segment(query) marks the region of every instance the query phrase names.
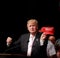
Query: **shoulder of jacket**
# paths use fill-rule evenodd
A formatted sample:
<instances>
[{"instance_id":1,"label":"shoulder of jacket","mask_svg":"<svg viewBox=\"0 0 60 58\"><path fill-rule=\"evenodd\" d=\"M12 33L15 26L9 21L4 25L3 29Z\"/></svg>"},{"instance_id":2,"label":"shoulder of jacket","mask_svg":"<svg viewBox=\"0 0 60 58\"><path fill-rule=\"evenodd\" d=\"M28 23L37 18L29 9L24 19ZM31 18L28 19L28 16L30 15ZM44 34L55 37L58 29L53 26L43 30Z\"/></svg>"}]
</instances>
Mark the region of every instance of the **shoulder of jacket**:
<instances>
[{"instance_id":1,"label":"shoulder of jacket","mask_svg":"<svg viewBox=\"0 0 60 58\"><path fill-rule=\"evenodd\" d=\"M30 34L28 33L24 33L26 34L22 34L21 36L25 36Z\"/></svg>"}]
</instances>

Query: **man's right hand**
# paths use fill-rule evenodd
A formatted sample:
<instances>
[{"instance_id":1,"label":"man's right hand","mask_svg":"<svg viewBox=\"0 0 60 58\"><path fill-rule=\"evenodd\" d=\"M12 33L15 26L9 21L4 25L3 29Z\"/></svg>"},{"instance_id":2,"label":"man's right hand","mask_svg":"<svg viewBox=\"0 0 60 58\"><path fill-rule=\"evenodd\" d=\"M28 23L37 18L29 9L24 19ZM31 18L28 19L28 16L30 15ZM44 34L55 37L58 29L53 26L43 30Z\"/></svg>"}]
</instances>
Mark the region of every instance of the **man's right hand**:
<instances>
[{"instance_id":1,"label":"man's right hand","mask_svg":"<svg viewBox=\"0 0 60 58\"><path fill-rule=\"evenodd\" d=\"M47 36L45 33L42 33L41 37L40 38L41 40L45 40Z\"/></svg>"}]
</instances>

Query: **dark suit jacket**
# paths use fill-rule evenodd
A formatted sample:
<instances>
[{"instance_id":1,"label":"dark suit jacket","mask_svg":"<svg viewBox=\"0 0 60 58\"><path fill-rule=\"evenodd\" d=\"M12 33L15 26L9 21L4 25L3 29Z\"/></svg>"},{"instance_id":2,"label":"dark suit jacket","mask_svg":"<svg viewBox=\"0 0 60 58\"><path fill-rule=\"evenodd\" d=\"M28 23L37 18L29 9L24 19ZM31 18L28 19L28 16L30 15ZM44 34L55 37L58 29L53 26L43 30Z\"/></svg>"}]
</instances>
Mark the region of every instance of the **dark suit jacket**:
<instances>
[{"instance_id":1,"label":"dark suit jacket","mask_svg":"<svg viewBox=\"0 0 60 58\"><path fill-rule=\"evenodd\" d=\"M41 36L41 33L38 33L36 34L36 37L33 43L33 46L32 46L32 55L30 56L35 57L35 56L42 57L43 58L43 56L46 56L46 43L44 42L45 44L43 46L40 46L40 36ZM23 54L23 55L27 55L28 43L29 41L30 34L29 33L28 34L24 34L19 38L19 40L14 43L13 43L14 47L11 48L14 50L13 48L16 48L16 50L18 50L19 53ZM17 47L17 48L16 47Z\"/></svg>"},{"instance_id":2,"label":"dark suit jacket","mask_svg":"<svg viewBox=\"0 0 60 58\"><path fill-rule=\"evenodd\" d=\"M42 57L43 55L46 56L46 52L47 40L45 41L43 46L40 46L40 37L42 33L37 33L35 39L33 43L32 50L32 56L38 56ZM25 54L23 55L27 55L28 44L30 35L29 33L27 34L25 34L20 37L18 41L13 44L18 45L20 45L20 53Z\"/></svg>"}]
</instances>

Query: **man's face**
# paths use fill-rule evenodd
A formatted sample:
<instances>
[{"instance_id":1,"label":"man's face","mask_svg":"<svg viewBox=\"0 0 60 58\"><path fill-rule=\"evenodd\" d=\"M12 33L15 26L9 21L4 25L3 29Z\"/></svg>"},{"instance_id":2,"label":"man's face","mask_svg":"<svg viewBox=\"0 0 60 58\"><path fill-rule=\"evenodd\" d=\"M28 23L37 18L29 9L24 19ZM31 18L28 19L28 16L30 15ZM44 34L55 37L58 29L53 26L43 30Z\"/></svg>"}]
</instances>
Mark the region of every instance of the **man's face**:
<instances>
[{"instance_id":1,"label":"man's face","mask_svg":"<svg viewBox=\"0 0 60 58\"><path fill-rule=\"evenodd\" d=\"M32 34L36 33L36 32L38 28L37 24L32 22L29 22L27 25L28 31Z\"/></svg>"},{"instance_id":2,"label":"man's face","mask_svg":"<svg viewBox=\"0 0 60 58\"><path fill-rule=\"evenodd\" d=\"M53 43L55 43L55 37L53 36L49 36L49 40Z\"/></svg>"}]
</instances>

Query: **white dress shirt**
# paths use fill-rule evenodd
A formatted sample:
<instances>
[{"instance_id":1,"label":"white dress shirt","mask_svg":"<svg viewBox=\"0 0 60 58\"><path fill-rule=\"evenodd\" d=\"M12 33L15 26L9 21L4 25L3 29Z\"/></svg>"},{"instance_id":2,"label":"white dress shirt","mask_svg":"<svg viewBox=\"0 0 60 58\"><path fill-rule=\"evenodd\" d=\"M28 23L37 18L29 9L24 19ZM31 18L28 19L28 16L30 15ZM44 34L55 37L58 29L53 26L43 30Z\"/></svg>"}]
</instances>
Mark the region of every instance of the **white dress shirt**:
<instances>
[{"instance_id":1,"label":"white dress shirt","mask_svg":"<svg viewBox=\"0 0 60 58\"><path fill-rule=\"evenodd\" d=\"M27 56L31 56L32 46L35 38L36 37L30 34L30 36L28 46Z\"/></svg>"}]
</instances>

